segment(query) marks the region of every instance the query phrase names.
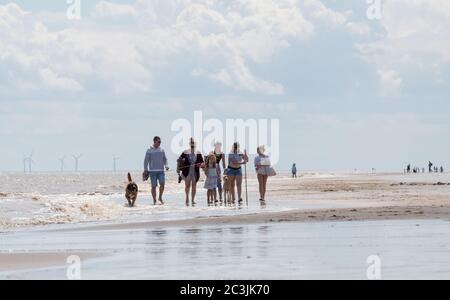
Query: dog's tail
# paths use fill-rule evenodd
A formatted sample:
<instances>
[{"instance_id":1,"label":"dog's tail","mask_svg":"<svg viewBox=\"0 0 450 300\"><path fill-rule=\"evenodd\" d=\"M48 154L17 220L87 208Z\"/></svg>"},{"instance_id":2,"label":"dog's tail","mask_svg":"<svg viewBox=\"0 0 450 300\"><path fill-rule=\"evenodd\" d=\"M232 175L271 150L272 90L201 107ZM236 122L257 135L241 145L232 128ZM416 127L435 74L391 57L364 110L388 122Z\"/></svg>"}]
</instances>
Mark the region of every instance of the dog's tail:
<instances>
[{"instance_id":1,"label":"dog's tail","mask_svg":"<svg viewBox=\"0 0 450 300\"><path fill-rule=\"evenodd\" d=\"M130 173L128 173L128 180L131 184L132 181L132 178Z\"/></svg>"}]
</instances>

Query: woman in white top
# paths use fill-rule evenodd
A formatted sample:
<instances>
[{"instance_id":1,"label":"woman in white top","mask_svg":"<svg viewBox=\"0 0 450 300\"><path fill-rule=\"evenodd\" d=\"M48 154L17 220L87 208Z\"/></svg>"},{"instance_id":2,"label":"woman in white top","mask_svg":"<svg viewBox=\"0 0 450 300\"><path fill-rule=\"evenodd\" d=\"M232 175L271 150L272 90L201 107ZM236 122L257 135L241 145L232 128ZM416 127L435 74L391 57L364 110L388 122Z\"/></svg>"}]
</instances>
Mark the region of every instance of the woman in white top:
<instances>
[{"instance_id":1,"label":"woman in white top","mask_svg":"<svg viewBox=\"0 0 450 300\"><path fill-rule=\"evenodd\" d=\"M269 156L268 156L264 154L265 150L265 146L259 146L257 150L258 155L255 157L255 161L254 162L256 171L259 185L260 201L265 201L266 187L267 182L270 172L271 165Z\"/></svg>"}]
</instances>

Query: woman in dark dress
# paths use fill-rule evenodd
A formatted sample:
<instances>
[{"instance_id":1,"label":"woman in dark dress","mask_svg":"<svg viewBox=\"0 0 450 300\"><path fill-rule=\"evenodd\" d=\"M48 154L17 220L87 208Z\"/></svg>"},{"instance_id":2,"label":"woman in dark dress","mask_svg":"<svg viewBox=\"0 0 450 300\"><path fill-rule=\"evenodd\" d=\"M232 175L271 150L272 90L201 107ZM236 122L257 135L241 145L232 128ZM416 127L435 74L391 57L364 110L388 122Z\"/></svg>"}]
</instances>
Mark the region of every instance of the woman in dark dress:
<instances>
[{"instance_id":1,"label":"woman in dark dress","mask_svg":"<svg viewBox=\"0 0 450 300\"><path fill-rule=\"evenodd\" d=\"M185 150L178 159L178 164L177 171L179 175L184 179L185 185L186 205L189 206L189 194L191 194L191 201L192 205L195 205L195 200L197 184L199 180L200 176L200 168L202 168L204 164L204 160L202 154L198 151L196 151L196 146L195 142L192 137L190 140L190 149Z\"/></svg>"}]
</instances>

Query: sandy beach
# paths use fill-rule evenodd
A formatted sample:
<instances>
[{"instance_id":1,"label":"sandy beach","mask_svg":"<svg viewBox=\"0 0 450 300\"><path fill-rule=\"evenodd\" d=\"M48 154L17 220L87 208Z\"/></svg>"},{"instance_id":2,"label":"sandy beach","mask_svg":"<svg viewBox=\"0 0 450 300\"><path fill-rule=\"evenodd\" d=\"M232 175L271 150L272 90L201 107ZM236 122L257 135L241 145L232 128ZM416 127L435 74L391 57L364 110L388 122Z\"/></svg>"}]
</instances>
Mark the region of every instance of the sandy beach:
<instances>
[{"instance_id":1,"label":"sandy beach","mask_svg":"<svg viewBox=\"0 0 450 300\"><path fill-rule=\"evenodd\" d=\"M76 252L90 268L87 278L110 278L105 263L118 267L139 261L153 260L162 242L166 252L205 248L203 252L217 251L227 258L218 248L211 249L210 239L219 244L227 243L216 232L230 232L230 251L245 252L245 241L237 243L232 237L236 230L240 234L239 238L247 238L258 244L254 251L260 251L260 239L266 241L268 248L276 247L276 239L266 240L263 234L255 236L251 233L263 230L276 232L285 226L293 236L286 237L295 241L307 228L324 228L328 235L338 228L344 232L353 248L372 241L377 235L377 231L365 231L368 225L385 230L388 225L398 229L401 237L421 226L431 232L428 243L436 251L441 251L441 238L432 236L439 228L447 236L446 224L450 219L450 174L333 173L308 172L295 180L284 174L270 180L266 205L262 207L256 197L256 180L252 176L249 180L249 205L208 207L201 190L197 207L185 207L182 200L182 186L173 184L168 188L166 205L154 207L147 203L149 196L148 186L141 184L142 189L137 208L131 209L125 206L122 191L124 184L119 175L106 174L101 176L88 174L76 178L85 178L82 192L73 193L74 187L68 185L69 191L64 190L65 185L58 182L73 181L74 175L35 174L31 182L45 182L51 176L54 190L46 193L39 188L48 189L40 184L30 185L19 195L4 188L14 186L3 183L0 201L8 209L3 211L0 254L0 278L18 279L35 278L46 278L65 279L66 258ZM149 275L154 266L136 267L142 273L134 274L138 278L176 278L180 268L188 268L193 260L179 261L180 266L166 265L160 266L172 271L156 277ZM348 269L335 266L333 270L325 269L318 273L330 278L365 277ZM300 277L312 274L287 267L277 278ZM391 246L384 237L376 237L381 239L377 247L367 253L385 251L389 252ZM276 264L293 260L294 251L276 258L266 254ZM411 238L412 247L418 247L418 256L423 241ZM285 245L290 249L302 251L304 241L299 244ZM208 259L199 254L208 274L214 270L207 268ZM436 264L436 268L444 267L443 277L450 276L446 265ZM13 217L12 210L23 208L20 216ZM186 278L203 279L202 274L194 273ZM225 271L222 278L233 278L224 264ZM391 274L394 278L403 274L394 268ZM253 278L243 271L238 278L249 279ZM187 246L179 243L178 238L186 239ZM440 258L446 260L446 250L442 250ZM97 183L89 181L92 176L97 176ZM20 181L9 174L9 180ZM122 244L131 238L132 244ZM368 249L362 248L361 256ZM258 278L265 278L262 272Z\"/></svg>"},{"instance_id":2,"label":"sandy beach","mask_svg":"<svg viewBox=\"0 0 450 300\"><path fill-rule=\"evenodd\" d=\"M199 217L191 219L145 222L121 224L99 225L92 227L86 227L78 230L107 229L132 229L173 226L173 227L186 226L243 224L252 224L276 222L305 222L338 221L398 220L425 219L450 219L450 175L428 174L411 175L384 173L386 174L351 174L337 175L333 174L325 175L311 175L295 180L286 177L281 180L277 179L268 188L270 200L275 202L280 199L302 203L306 207L314 205L331 208L326 209L322 208L308 209L302 208L283 211L262 212L225 216L217 216Z\"/></svg>"},{"instance_id":3,"label":"sandy beach","mask_svg":"<svg viewBox=\"0 0 450 300\"><path fill-rule=\"evenodd\" d=\"M302 174L299 178L293 179L286 173L270 179L268 187L266 206L261 207L258 200L256 179L251 173L248 180L249 206L239 205L207 207L204 189L199 189L196 207L184 207L183 185L176 184L175 174L169 173L165 196L166 206L151 206L149 184L140 183L140 194L135 208L127 207L124 195L125 182L121 174L44 174L26 176L22 174L10 175L0 174L0 202L3 208L0 214L0 230L18 230L46 226L58 229L91 227L108 228L114 227L125 228L136 228L140 226L177 226L210 224L251 223L279 221L311 221L407 219L416 218L425 219L448 218L450 205L450 174L417 174L383 173L378 174L350 173L311 172Z\"/></svg>"}]
</instances>

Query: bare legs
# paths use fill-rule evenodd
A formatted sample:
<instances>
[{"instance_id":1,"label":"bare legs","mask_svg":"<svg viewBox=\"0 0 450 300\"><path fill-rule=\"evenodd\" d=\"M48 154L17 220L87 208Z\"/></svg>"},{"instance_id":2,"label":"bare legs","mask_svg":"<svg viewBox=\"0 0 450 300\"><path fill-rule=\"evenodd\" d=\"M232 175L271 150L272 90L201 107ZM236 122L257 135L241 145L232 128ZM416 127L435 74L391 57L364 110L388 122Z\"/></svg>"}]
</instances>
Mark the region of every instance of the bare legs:
<instances>
[{"instance_id":1,"label":"bare legs","mask_svg":"<svg viewBox=\"0 0 450 300\"><path fill-rule=\"evenodd\" d=\"M231 187L231 199L228 199L229 202L231 200L232 203L236 202L235 201L236 196L235 191L236 180L236 176L229 176L230 183Z\"/></svg>"},{"instance_id":2,"label":"bare legs","mask_svg":"<svg viewBox=\"0 0 450 300\"><path fill-rule=\"evenodd\" d=\"M236 183L238 196L238 200L241 201L242 199L242 183L243 177L241 176L236 176Z\"/></svg>"},{"instance_id":3,"label":"bare legs","mask_svg":"<svg viewBox=\"0 0 450 300\"><path fill-rule=\"evenodd\" d=\"M152 187L151 192L153 200L153 204L156 205L156 187Z\"/></svg>"},{"instance_id":4,"label":"bare legs","mask_svg":"<svg viewBox=\"0 0 450 300\"><path fill-rule=\"evenodd\" d=\"M185 193L186 199L185 197L186 205L189 205L189 201L190 185L190 180L186 179L185 180Z\"/></svg>"},{"instance_id":5,"label":"bare legs","mask_svg":"<svg viewBox=\"0 0 450 300\"><path fill-rule=\"evenodd\" d=\"M189 194L191 194L192 204L193 205L195 204L196 188L197 184L196 180L192 180L188 178L186 178L185 181L185 187L186 205L189 205Z\"/></svg>"},{"instance_id":6,"label":"bare legs","mask_svg":"<svg viewBox=\"0 0 450 300\"><path fill-rule=\"evenodd\" d=\"M266 188L268 177L267 175L262 175L258 174L259 191L260 195L260 199L264 201L265 200Z\"/></svg>"},{"instance_id":7,"label":"bare legs","mask_svg":"<svg viewBox=\"0 0 450 300\"><path fill-rule=\"evenodd\" d=\"M160 204L164 204L162 198L164 191L164 185L160 185L159 190L159 195L158 199L160 203ZM156 200L156 187L152 187L151 192L153 200L154 205L156 205L157 201Z\"/></svg>"},{"instance_id":8,"label":"bare legs","mask_svg":"<svg viewBox=\"0 0 450 300\"><path fill-rule=\"evenodd\" d=\"M192 182L191 187L192 185L191 192L191 196L193 206L195 203L196 205L195 198L196 194L196 190L197 182L194 180L190 181Z\"/></svg>"},{"instance_id":9,"label":"bare legs","mask_svg":"<svg viewBox=\"0 0 450 300\"><path fill-rule=\"evenodd\" d=\"M265 198L267 187L268 176L266 174L264 177L263 183L264 181L263 196L263 200L267 199Z\"/></svg>"},{"instance_id":10,"label":"bare legs","mask_svg":"<svg viewBox=\"0 0 450 300\"><path fill-rule=\"evenodd\" d=\"M231 176L229 177L231 184L231 188L232 192L231 194L232 198L232 202L235 202L236 196L235 187L237 187L237 191L238 199L240 202L242 198L242 180L243 180L242 176Z\"/></svg>"},{"instance_id":11,"label":"bare legs","mask_svg":"<svg viewBox=\"0 0 450 300\"><path fill-rule=\"evenodd\" d=\"M164 191L165 186L164 185L160 185L159 190L159 200L160 204L162 204L163 206L164 203L162 199L162 198Z\"/></svg>"},{"instance_id":12,"label":"bare legs","mask_svg":"<svg viewBox=\"0 0 450 300\"><path fill-rule=\"evenodd\" d=\"M164 204L164 202L162 200L162 196L164 192L164 185L160 185L159 188L159 195L158 199L160 204ZM152 191L153 205L156 205L156 186L154 187L152 187Z\"/></svg>"},{"instance_id":13,"label":"bare legs","mask_svg":"<svg viewBox=\"0 0 450 300\"><path fill-rule=\"evenodd\" d=\"M263 193L264 195L263 188L263 175L258 174L257 176L259 187L260 200L264 199L263 198Z\"/></svg>"},{"instance_id":14,"label":"bare legs","mask_svg":"<svg viewBox=\"0 0 450 300\"><path fill-rule=\"evenodd\" d=\"M222 188L218 188L219 198L222 203L222 199L223 189ZM217 191L215 193L217 196Z\"/></svg>"},{"instance_id":15,"label":"bare legs","mask_svg":"<svg viewBox=\"0 0 450 300\"><path fill-rule=\"evenodd\" d=\"M207 191L207 198L208 204L209 206L214 205L217 201L217 193L216 189L210 189L208 190Z\"/></svg>"}]
</instances>

